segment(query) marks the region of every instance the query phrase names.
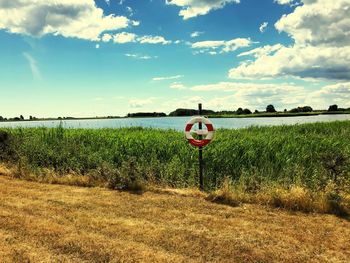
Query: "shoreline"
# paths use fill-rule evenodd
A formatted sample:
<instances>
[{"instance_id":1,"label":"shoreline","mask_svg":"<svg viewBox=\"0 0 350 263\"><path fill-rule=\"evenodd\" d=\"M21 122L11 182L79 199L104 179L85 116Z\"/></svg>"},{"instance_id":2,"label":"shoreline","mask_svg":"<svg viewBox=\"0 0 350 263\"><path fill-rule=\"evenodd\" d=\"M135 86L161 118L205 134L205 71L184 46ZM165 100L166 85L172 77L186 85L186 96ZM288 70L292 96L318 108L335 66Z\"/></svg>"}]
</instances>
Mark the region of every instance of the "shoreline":
<instances>
[{"instance_id":1,"label":"shoreline","mask_svg":"<svg viewBox=\"0 0 350 263\"><path fill-rule=\"evenodd\" d=\"M339 115L350 114L350 112L325 112L319 111L321 112L301 113L285 113L281 112L273 113L266 113L234 115L207 115L207 117L212 119L219 118L264 118L262 117L269 118L274 118L278 117L282 118L311 116L328 115ZM111 117L83 117L61 118L63 119L55 118L41 118L35 119L29 120L31 119L17 120L0 120L0 123L16 123L20 122L53 121L71 121L78 120L76 121L83 120L97 120L120 119L146 119L155 118L159 119L164 118L171 118L192 117L197 115L193 115L191 116L175 116L155 117L157 116L151 117L147 116L143 117L117 117L119 116Z\"/></svg>"}]
</instances>

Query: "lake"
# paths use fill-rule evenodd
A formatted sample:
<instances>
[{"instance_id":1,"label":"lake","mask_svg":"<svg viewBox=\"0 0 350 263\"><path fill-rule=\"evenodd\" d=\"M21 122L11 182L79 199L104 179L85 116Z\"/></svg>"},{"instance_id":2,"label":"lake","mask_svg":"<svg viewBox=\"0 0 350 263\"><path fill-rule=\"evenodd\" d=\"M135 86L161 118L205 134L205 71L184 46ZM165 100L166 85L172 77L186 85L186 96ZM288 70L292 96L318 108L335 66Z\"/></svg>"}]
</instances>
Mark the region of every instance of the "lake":
<instances>
[{"instance_id":1,"label":"lake","mask_svg":"<svg viewBox=\"0 0 350 263\"><path fill-rule=\"evenodd\" d=\"M109 119L76 120L67 120L33 121L11 122L0 122L0 127L57 127L61 122L64 128L110 128L133 127L138 126L165 129L183 130L187 121L191 119L191 117L162 117L160 118L131 118ZM285 125L320 122L326 122L338 120L350 120L350 114L341 114L337 115L324 115L310 116L288 117L274 117L240 118L215 118L211 119L215 128L225 128L234 129L248 127L254 125L262 126Z\"/></svg>"}]
</instances>

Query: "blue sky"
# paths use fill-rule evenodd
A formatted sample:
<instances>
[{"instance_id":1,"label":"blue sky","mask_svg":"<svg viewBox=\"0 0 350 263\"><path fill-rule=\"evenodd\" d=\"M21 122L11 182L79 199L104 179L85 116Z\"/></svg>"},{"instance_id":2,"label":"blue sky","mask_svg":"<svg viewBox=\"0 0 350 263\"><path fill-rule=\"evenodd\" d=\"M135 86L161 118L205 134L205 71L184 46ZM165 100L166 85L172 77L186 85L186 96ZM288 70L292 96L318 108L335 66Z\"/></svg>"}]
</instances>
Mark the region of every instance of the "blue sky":
<instances>
[{"instance_id":1,"label":"blue sky","mask_svg":"<svg viewBox=\"0 0 350 263\"><path fill-rule=\"evenodd\" d=\"M73 116L77 117L90 116L124 115L130 112L151 111L169 112L180 107L195 108L198 102L202 102L205 108L217 110L233 110L239 107L262 110L271 102L280 110L306 105L321 109L335 103L342 107L350 107L350 67L348 62L350 57L350 27L346 21L350 14L350 0L327 1L323 0L176 0L124 0L38 1L30 0L16 1L0 0L0 116L11 117L18 115L44 117Z\"/></svg>"}]
</instances>

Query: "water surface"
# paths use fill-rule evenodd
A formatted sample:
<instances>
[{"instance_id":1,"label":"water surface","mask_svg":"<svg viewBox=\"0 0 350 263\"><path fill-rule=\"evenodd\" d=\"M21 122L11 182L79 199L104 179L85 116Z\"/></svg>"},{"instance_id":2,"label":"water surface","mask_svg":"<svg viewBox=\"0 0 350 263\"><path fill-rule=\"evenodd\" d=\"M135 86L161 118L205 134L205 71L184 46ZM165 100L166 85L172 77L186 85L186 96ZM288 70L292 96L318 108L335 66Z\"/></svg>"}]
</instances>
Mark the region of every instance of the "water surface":
<instances>
[{"instance_id":1,"label":"water surface","mask_svg":"<svg viewBox=\"0 0 350 263\"><path fill-rule=\"evenodd\" d=\"M191 117L162 117L160 118L132 118L110 119L75 120L65 120L35 121L4 122L0 122L0 127L58 127L61 122L64 128L110 128L133 127L138 126L165 129L183 130L187 121L191 119ZM339 120L350 120L350 114L340 114L338 115L325 115L309 116L287 117L274 117L240 118L213 118L211 120L216 128L225 128L234 129L248 127L254 125L261 126L284 125L288 125L305 123L324 122Z\"/></svg>"}]
</instances>

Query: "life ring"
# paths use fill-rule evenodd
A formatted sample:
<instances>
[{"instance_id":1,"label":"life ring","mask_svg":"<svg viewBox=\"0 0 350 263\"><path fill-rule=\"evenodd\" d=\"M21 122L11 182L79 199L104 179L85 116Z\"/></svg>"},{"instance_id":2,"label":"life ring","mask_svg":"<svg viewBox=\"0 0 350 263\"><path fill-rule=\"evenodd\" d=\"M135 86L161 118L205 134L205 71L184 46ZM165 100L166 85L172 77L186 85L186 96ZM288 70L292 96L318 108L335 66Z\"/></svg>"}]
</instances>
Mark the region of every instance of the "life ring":
<instances>
[{"instance_id":1,"label":"life ring","mask_svg":"<svg viewBox=\"0 0 350 263\"><path fill-rule=\"evenodd\" d=\"M185 134L186 138L191 145L198 147L203 147L209 144L213 138L214 136L214 129L213 125L207 118L199 116L200 117L195 117L190 120L186 125L185 130ZM196 124L197 123L203 123L206 125L208 132L204 132L202 133L198 131L197 130L197 134L204 135L206 135L204 139L200 140L194 139L191 133L191 130L194 124Z\"/></svg>"}]
</instances>

